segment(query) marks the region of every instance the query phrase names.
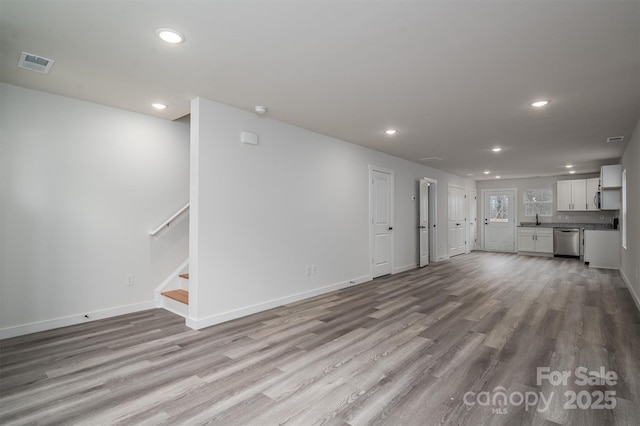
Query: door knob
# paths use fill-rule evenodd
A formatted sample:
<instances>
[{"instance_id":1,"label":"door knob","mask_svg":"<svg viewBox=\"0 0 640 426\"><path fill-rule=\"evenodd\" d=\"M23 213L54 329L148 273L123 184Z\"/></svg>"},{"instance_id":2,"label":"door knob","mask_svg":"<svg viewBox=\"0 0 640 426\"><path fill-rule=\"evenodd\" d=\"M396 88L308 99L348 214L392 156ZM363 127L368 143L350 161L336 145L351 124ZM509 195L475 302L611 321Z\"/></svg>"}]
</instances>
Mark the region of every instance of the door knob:
<instances>
[{"instance_id":1,"label":"door knob","mask_svg":"<svg viewBox=\"0 0 640 426\"><path fill-rule=\"evenodd\" d=\"M388 227L388 230L393 230L393 227L389 226L391 227Z\"/></svg>"}]
</instances>

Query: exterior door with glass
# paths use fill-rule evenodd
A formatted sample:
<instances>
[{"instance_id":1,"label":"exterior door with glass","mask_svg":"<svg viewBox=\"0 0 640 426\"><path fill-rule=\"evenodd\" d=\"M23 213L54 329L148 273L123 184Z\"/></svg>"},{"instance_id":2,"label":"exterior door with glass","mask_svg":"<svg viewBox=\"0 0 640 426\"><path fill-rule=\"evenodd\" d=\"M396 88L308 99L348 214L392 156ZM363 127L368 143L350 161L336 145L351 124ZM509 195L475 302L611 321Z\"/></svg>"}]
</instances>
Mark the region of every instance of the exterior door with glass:
<instances>
[{"instance_id":1,"label":"exterior door with glass","mask_svg":"<svg viewBox=\"0 0 640 426\"><path fill-rule=\"evenodd\" d=\"M484 212L484 223L483 227L484 231L484 249L492 251L511 252L515 252L515 223L516 195L515 190L491 190L489 191L484 191L484 198L483 202Z\"/></svg>"}]
</instances>

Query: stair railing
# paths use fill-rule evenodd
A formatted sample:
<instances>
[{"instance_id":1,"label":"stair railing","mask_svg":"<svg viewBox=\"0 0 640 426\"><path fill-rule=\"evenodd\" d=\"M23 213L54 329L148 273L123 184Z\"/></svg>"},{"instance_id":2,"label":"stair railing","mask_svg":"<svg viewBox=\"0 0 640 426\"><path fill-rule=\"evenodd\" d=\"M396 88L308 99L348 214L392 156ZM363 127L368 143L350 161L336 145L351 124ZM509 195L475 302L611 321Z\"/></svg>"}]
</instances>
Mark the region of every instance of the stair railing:
<instances>
[{"instance_id":1,"label":"stair railing","mask_svg":"<svg viewBox=\"0 0 640 426\"><path fill-rule=\"evenodd\" d=\"M190 205L190 203L188 203L180 209L168 219L155 229L149 233L149 235L154 236L158 234L161 230L169 226L174 219L175 219L188 209L189 209Z\"/></svg>"}]
</instances>

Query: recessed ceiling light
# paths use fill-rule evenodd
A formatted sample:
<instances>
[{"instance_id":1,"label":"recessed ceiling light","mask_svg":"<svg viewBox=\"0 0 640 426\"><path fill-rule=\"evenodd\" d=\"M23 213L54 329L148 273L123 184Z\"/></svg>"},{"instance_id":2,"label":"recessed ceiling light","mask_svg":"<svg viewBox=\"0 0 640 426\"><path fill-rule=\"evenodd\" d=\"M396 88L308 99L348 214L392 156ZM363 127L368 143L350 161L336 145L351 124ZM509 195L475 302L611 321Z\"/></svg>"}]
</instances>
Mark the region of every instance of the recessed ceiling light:
<instances>
[{"instance_id":1,"label":"recessed ceiling light","mask_svg":"<svg viewBox=\"0 0 640 426\"><path fill-rule=\"evenodd\" d=\"M468 176L472 176L474 175L470 173L468 174L466 175Z\"/></svg>"},{"instance_id":2,"label":"recessed ceiling light","mask_svg":"<svg viewBox=\"0 0 640 426\"><path fill-rule=\"evenodd\" d=\"M167 108L167 106L166 104L158 103L154 103L153 102L152 107L159 110L163 110Z\"/></svg>"},{"instance_id":3,"label":"recessed ceiling light","mask_svg":"<svg viewBox=\"0 0 640 426\"><path fill-rule=\"evenodd\" d=\"M544 106L548 105L550 101L548 100L540 100L532 103L531 102L531 106L538 108L544 107Z\"/></svg>"},{"instance_id":4,"label":"recessed ceiling light","mask_svg":"<svg viewBox=\"0 0 640 426\"><path fill-rule=\"evenodd\" d=\"M175 30L167 28L160 28L156 30L156 34L164 41L168 43L175 44L182 43L185 39L183 35L179 32Z\"/></svg>"},{"instance_id":5,"label":"recessed ceiling light","mask_svg":"<svg viewBox=\"0 0 640 426\"><path fill-rule=\"evenodd\" d=\"M384 132L388 135L393 135L397 134L397 130L395 129L389 129Z\"/></svg>"},{"instance_id":6,"label":"recessed ceiling light","mask_svg":"<svg viewBox=\"0 0 640 426\"><path fill-rule=\"evenodd\" d=\"M577 172L574 170L569 171L570 174L574 174Z\"/></svg>"},{"instance_id":7,"label":"recessed ceiling light","mask_svg":"<svg viewBox=\"0 0 640 426\"><path fill-rule=\"evenodd\" d=\"M496 148L492 148L492 151L497 153L498 152L499 152L503 149L499 147L494 147Z\"/></svg>"},{"instance_id":8,"label":"recessed ceiling light","mask_svg":"<svg viewBox=\"0 0 640 426\"><path fill-rule=\"evenodd\" d=\"M574 167L572 164L568 164L564 166L567 168L570 169Z\"/></svg>"},{"instance_id":9,"label":"recessed ceiling light","mask_svg":"<svg viewBox=\"0 0 640 426\"><path fill-rule=\"evenodd\" d=\"M496 179L500 179L502 177L500 176L495 176Z\"/></svg>"},{"instance_id":10,"label":"recessed ceiling light","mask_svg":"<svg viewBox=\"0 0 640 426\"><path fill-rule=\"evenodd\" d=\"M487 175L491 173L489 170L487 170L483 172L486 176Z\"/></svg>"}]
</instances>

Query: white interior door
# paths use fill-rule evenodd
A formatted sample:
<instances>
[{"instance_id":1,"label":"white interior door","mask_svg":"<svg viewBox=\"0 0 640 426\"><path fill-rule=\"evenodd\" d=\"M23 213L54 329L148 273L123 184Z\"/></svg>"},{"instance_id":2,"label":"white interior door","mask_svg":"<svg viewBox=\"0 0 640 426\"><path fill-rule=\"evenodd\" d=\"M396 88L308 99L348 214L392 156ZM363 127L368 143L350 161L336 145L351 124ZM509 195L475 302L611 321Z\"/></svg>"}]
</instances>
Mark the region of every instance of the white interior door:
<instances>
[{"instance_id":1,"label":"white interior door","mask_svg":"<svg viewBox=\"0 0 640 426\"><path fill-rule=\"evenodd\" d=\"M516 205L515 201L516 197L515 190L493 190L484 192L483 209L484 207L484 246L485 250L508 252L515 252L515 213Z\"/></svg>"},{"instance_id":2,"label":"white interior door","mask_svg":"<svg viewBox=\"0 0 640 426\"><path fill-rule=\"evenodd\" d=\"M372 237L372 275L374 278L392 273L392 218L393 174L377 170L371 170L371 181L370 196L371 204L370 209Z\"/></svg>"},{"instance_id":3,"label":"white interior door","mask_svg":"<svg viewBox=\"0 0 640 426\"><path fill-rule=\"evenodd\" d=\"M469 189L469 196L468 200L469 204L469 236L468 240L469 244L469 250L472 251L476 250L477 234L477 193L475 189Z\"/></svg>"},{"instance_id":4,"label":"white interior door","mask_svg":"<svg viewBox=\"0 0 640 426\"><path fill-rule=\"evenodd\" d=\"M466 193L465 189L452 186L449 186L448 197L448 203L449 207L448 212L448 234L449 256L452 257L466 252L466 237L465 233L466 217L465 205Z\"/></svg>"},{"instance_id":5,"label":"white interior door","mask_svg":"<svg viewBox=\"0 0 640 426\"><path fill-rule=\"evenodd\" d=\"M420 267L423 267L429 264L429 199L430 183L425 179L420 179L419 203L419 235Z\"/></svg>"}]
</instances>

